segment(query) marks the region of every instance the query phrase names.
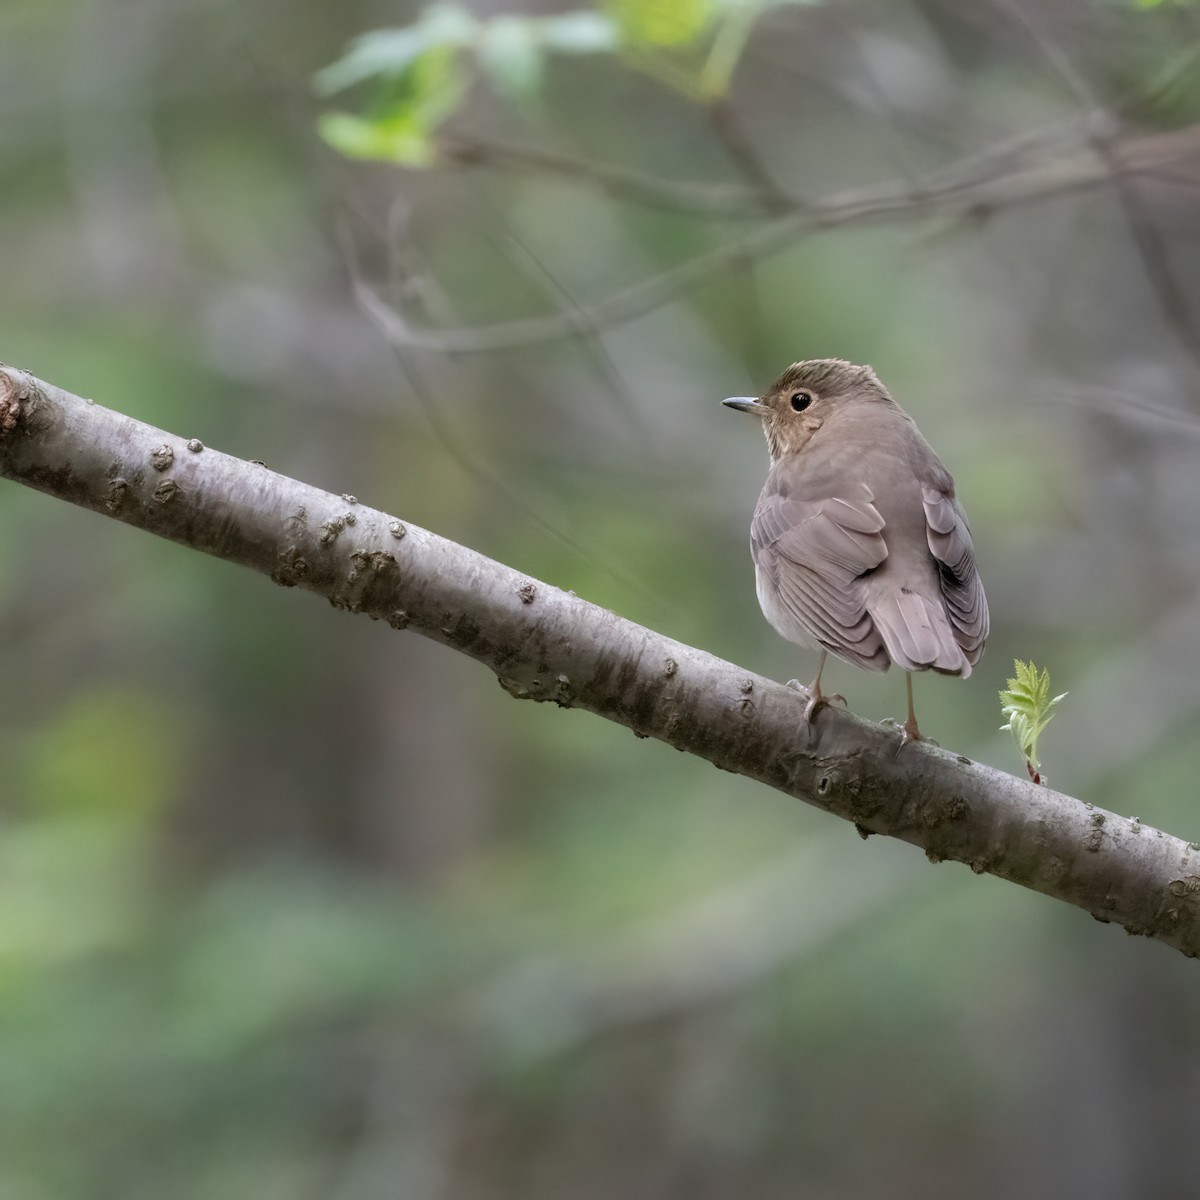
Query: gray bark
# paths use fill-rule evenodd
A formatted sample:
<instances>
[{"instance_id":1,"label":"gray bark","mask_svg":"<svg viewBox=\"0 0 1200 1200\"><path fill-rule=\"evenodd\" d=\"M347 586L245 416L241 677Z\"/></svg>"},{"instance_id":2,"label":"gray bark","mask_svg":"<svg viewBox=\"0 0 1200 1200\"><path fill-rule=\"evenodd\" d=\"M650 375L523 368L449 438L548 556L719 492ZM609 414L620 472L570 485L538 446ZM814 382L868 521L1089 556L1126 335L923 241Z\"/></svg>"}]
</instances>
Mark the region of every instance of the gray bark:
<instances>
[{"instance_id":1,"label":"gray bark","mask_svg":"<svg viewBox=\"0 0 1200 1200\"><path fill-rule=\"evenodd\" d=\"M484 663L512 696L587 710L772 787L855 824L861 833L892 836L922 848L931 861L955 860L1082 908L1098 919L1162 941L1192 957L1200 954L1200 846L925 743L902 743L899 733L833 708L821 709L811 727L800 720L804 698L791 689L643 627L395 517L120 415L14 370L0 367L0 475L263 574L278 584L319 593L335 606L422 634Z\"/></svg>"}]
</instances>

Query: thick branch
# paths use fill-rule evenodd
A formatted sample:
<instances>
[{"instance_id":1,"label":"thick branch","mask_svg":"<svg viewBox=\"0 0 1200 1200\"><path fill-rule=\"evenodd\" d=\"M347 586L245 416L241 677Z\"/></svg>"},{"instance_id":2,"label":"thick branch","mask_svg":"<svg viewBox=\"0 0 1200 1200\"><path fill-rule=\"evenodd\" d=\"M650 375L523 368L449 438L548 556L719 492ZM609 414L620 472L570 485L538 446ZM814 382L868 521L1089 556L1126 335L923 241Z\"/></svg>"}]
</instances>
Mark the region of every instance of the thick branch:
<instances>
[{"instance_id":1,"label":"thick branch","mask_svg":"<svg viewBox=\"0 0 1200 1200\"><path fill-rule=\"evenodd\" d=\"M9 369L0 369L0 475L262 573L277 583L318 592L338 607L419 632L485 663L511 695L582 708L797 797L855 824L861 832L887 834L921 847L932 861L953 859L1081 907L1097 918L1158 939L1193 957L1200 954L1200 850L1167 834L925 744L903 744L896 733L827 707L810 729L799 719L803 700L792 690L657 633L396 518L138 422Z\"/></svg>"}]
</instances>

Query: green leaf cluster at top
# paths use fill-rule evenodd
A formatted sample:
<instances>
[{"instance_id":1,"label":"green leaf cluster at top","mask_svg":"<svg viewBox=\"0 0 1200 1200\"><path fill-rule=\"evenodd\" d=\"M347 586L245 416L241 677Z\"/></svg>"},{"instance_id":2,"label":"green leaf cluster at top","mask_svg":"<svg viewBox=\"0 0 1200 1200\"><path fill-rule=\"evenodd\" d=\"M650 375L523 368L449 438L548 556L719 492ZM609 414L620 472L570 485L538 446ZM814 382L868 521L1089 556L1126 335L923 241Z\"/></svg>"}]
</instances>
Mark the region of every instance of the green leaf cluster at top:
<instances>
[{"instance_id":1,"label":"green leaf cluster at top","mask_svg":"<svg viewBox=\"0 0 1200 1200\"><path fill-rule=\"evenodd\" d=\"M1053 716L1055 710L1067 693L1050 697L1050 679L1048 669L1038 670L1034 663L1014 660L1015 677L1007 681L1007 689L999 693L1003 712L1009 722L1001 728L1011 732L1019 750L1024 757L1031 776L1036 779L1040 773L1040 762L1038 758L1038 739Z\"/></svg>"},{"instance_id":2,"label":"green leaf cluster at top","mask_svg":"<svg viewBox=\"0 0 1200 1200\"><path fill-rule=\"evenodd\" d=\"M328 96L362 85L370 88L361 112L334 111L323 114L318 127L326 142L349 157L384 160L417 167L429 165L435 157L434 132L461 104L475 73L485 76L502 93L521 103L534 99L540 88L549 55L613 54L699 103L725 96L754 21L764 9L787 3L813 3L817 0L604 0L600 8L544 17L501 15L485 21L453 3L436 3L425 8L415 22L403 28L373 31L357 39L342 57L316 75L318 92Z\"/></svg>"}]
</instances>

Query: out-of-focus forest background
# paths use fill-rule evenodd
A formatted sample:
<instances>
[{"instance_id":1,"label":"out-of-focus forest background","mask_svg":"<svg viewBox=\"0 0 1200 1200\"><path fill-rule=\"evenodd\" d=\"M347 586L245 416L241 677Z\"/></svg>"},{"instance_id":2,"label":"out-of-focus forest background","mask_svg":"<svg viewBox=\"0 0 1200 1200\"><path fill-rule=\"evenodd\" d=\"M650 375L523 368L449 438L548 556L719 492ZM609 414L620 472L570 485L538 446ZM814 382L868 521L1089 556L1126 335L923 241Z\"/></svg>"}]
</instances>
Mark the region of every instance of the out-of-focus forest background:
<instances>
[{"instance_id":1,"label":"out-of-focus forest background","mask_svg":"<svg viewBox=\"0 0 1200 1200\"><path fill-rule=\"evenodd\" d=\"M778 678L809 675L813 657L778 640L757 611L745 533L766 463L759 432L717 402L759 389L796 357L841 356L872 363L950 465L969 511L994 618L990 649L971 681L917 678L921 725L945 746L1020 773L996 700L1016 657L1034 657L1070 695L1041 748L1052 785L1189 838L1200 838L1195 723L1200 700L1200 130L1200 4L1119 0L846 0L768 7L754 21L702 3L610 4L615 50L584 20L565 47L531 47L527 18L565 10L471 2L475 34L422 58L421 109L389 109L376 79L328 97L313 82L360 35L417 21L416 5L308 0L9 0L0 11L0 357L100 403L398 514L657 629ZM17 1198L446 1198L1091 1196L1188 1194L1200 1087L1200 976L1194 963L1012 885L942 866L585 714L511 701L488 672L444 649L341 614L236 569L10 485L0 488L0 1194ZM592 322L588 307L831 196L885 185L906 199L888 219L797 233L625 321ZM924 211L926 181L976 156L966 175L1005 174L997 145L1041 163L1106 160L1114 179L1075 194ZM457 333L454 354L406 336L544 314L572 335L487 351ZM825 679L867 717L902 716L903 681L831 665ZM1173 131L1197 150L1158 173L1122 177L1120 145ZM629 193L646 178L698 185L650 204ZM362 306L368 292L403 319L389 338ZM682 211L730 195L751 198L731 214ZM629 171L605 190L578 162ZM352 161L326 141L408 161Z\"/></svg>"}]
</instances>

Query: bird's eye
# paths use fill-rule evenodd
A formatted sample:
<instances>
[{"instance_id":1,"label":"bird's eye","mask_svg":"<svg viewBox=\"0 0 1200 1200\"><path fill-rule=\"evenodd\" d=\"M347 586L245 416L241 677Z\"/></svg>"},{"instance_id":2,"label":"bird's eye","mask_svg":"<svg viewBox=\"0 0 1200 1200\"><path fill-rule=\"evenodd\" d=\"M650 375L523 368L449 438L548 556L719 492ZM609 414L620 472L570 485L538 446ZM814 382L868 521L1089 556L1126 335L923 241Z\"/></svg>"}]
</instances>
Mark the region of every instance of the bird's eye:
<instances>
[{"instance_id":1,"label":"bird's eye","mask_svg":"<svg viewBox=\"0 0 1200 1200\"><path fill-rule=\"evenodd\" d=\"M813 398L811 394L805 391L800 391L793 393L790 397L790 404L792 409L797 412L803 412L811 403Z\"/></svg>"}]
</instances>

